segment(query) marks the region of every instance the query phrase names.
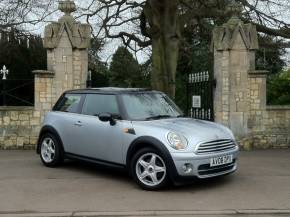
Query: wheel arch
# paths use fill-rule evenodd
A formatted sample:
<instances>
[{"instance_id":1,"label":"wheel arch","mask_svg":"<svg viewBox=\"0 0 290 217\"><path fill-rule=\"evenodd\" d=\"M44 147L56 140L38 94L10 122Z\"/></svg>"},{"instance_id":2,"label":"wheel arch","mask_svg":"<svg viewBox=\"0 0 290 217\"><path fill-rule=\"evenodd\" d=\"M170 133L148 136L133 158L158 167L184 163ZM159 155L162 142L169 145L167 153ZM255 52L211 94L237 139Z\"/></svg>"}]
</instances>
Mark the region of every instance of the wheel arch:
<instances>
[{"instance_id":1,"label":"wheel arch","mask_svg":"<svg viewBox=\"0 0 290 217\"><path fill-rule=\"evenodd\" d=\"M166 163L168 166L168 171L171 179L173 179L177 175L177 171L174 163L170 153L169 151L162 142L157 139L153 137L147 136L143 136L134 140L130 145L127 152L126 159L126 166L129 170L131 162L131 161L135 153L139 151L139 150L143 148L150 147L155 149L161 153L165 159Z\"/></svg>"},{"instance_id":2,"label":"wheel arch","mask_svg":"<svg viewBox=\"0 0 290 217\"><path fill-rule=\"evenodd\" d=\"M37 147L36 150L39 155L40 151L40 148L41 144L40 144L42 136L47 133L50 133L54 135L57 139L62 149L62 151L64 151L64 147L60 136L55 128L49 125L46 125L42 127L40 131L37 143Z\"/></svg>"}]
</instances>

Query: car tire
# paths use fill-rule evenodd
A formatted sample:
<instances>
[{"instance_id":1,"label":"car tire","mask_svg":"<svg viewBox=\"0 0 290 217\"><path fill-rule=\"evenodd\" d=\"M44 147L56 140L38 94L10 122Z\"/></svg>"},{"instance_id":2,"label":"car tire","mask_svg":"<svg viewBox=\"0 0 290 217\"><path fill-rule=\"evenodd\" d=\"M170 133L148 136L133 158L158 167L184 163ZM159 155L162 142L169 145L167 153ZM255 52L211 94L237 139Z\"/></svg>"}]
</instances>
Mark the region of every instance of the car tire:
<instances>
[{"instance_id":1,"label":"car tire","mask_svg":"<svg viewBox=\"0 0 290 217\"><path fill-rule=\"evenodd\" d=\"M40 140L40 157L43 164L48 167L56 167L62 164L64 159L63 150L61 145L57 137L51 133L47 133L42 136Z\"/></svg>"},{"instance_id":2,"label":"car tire","mask_svg":"<svg viewBox=\"0 0 290 217\"><path fill-rule=\"evenodd\" d=\"M165 159L160 152L155 149L147 147L149 148L144 148L136 152L131 161L130 170L132 176L135 181L142 189L151 191L158 190L166 186L168 182L168 168L166 164L166 160Z\"/></svg>"}]
</instances>

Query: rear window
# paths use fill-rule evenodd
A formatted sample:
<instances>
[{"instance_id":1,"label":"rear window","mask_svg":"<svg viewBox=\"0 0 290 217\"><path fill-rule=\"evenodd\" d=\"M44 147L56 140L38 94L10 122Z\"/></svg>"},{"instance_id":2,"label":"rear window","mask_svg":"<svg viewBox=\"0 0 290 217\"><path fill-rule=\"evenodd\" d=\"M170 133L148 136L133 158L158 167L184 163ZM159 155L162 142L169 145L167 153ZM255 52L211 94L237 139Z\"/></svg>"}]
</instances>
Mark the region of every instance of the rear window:
<instances>
[{"instance_id":1,"label":"rear window","mask_svg":"<svg viewBox=\"0 0 290 217\"><path fill-rule=\"evenodd\" d=\"M65 94L56 105L54 108L54 111L60 111L64 112L77 113L78 111L79 106L81 99L81 95L73 94Z\"/></svg>"}]
</instances>

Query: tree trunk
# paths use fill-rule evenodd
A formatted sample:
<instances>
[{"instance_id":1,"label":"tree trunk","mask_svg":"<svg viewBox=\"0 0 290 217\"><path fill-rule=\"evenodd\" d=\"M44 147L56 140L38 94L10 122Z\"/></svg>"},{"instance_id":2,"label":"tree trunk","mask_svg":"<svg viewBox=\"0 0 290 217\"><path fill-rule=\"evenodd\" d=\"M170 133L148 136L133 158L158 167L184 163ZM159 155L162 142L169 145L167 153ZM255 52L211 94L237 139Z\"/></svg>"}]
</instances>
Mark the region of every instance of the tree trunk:
<instances>
[{"instance_id":1,"label":"tree trunk","mask_svg":"<svg viewBox=\"0 0 290 217\"><path fill-rule=\"evenodd\" d=\"M151 84L152 88L158 90L162 91L166 93L173 98L175 97L175 84L176 70L178 58L179 48L180 34L178 14L178 0L148 0L144 10L145 15L149 23L150 27L148 31L152 41L152 55L153 71L151 77Z\"/></svg>"}]
</instances>

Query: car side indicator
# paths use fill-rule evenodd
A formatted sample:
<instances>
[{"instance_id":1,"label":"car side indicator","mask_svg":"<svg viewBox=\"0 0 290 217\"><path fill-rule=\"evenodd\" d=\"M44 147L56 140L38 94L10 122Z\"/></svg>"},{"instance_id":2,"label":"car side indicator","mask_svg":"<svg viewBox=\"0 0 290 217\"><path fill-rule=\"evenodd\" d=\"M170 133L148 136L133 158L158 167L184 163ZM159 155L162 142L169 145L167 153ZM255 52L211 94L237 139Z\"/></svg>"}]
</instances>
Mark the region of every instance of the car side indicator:
<instances>
[{"instance_id":1,"label":"car side indicator","mask_svg":"<svg viewBox=\"0 0 290 217\"><path fill-rule=\"evenodd\" d=\"M123 131L124 133L133 134L131 135L136 135L135 130L132 128L124 128Z\"/></svg>"}]
</instances>

